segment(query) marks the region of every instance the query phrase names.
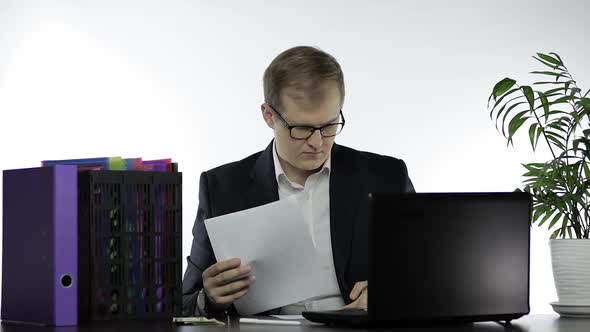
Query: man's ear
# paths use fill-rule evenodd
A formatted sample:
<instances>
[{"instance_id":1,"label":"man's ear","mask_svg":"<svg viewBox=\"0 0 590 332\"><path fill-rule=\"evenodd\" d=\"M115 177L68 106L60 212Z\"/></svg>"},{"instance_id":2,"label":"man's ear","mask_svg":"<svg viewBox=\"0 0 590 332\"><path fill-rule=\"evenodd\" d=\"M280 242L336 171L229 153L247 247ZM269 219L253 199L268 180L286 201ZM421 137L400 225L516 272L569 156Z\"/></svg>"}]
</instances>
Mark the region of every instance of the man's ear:
<instances>
[{"instance_id":1,"label":"man's ear","mask_svg":"<svg viewBox=\"0 0 590 332\"><path fill-rule=\"evenodd\" d=\"M265 103L264 102L261 106L261 110L264 121L265 121L269 128L274 129L274 124L272 111L269 106Z\"/></svg>"}]
</instances>

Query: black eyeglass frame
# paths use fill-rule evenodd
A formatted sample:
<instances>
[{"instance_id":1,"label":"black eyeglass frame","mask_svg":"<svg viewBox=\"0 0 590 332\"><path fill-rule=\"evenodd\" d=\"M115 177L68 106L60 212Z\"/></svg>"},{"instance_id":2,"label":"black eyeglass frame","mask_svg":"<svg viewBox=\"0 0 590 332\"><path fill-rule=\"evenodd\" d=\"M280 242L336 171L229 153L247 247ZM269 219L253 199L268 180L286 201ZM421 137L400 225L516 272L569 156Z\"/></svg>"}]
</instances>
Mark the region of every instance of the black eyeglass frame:
<instances>
[{"instance_id":1,"label":"black eyeglass frame","mask_svg":"<svg viewBox=\"0 0 590 332\"><path fill-rule=\"evenodd\" d=\"M277 114L279 118L285 125L289 129L290 137L297 140L304 140L308 139L314 134L316 130L319 130L321 137L334 137L341 133L344 127L345 123L345 119L341 108L339 114L343 122L330 123L323 126L318 127L303 125L290 125L282 116L272 105L268 104L269 107ZM304 138L294 137L292 134L292 128L300 128L313 129L308 136ZM324 135L324 128L334 125L342 125L341 129L336 134L332 135Z\"/></svg>"}]
</instances>

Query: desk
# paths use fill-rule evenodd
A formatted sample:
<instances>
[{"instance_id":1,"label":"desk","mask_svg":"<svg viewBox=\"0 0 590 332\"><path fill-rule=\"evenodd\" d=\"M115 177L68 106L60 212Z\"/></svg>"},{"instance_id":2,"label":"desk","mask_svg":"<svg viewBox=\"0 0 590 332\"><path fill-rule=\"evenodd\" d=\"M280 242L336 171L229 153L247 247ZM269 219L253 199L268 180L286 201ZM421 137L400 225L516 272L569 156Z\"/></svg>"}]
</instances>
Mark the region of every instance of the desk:
<instances>
[{"instance_id":1,"label":"desk","mask_svg":"<svg viewBox=\"0 0 590 332\"><path fill-rule=\"evenodd\" d=\"M344 331L348 332L359 331L367 331L367 329L361 329L330 327L305 323L305 325L299 326L262 325L244 324L240 325L236 318L232 318L227 326L209 326L175 325L171 323L142 321L134 322L127 321L123 322L97 322L78 326L64 327L46 327L2 322L0 332L91 332L123 331L128 332L154 332L158 331L191 332L251 331L276 332L310 331L317 332L327 332ZM503 326L497 323L487 322L461 325L424 328L403 328L381 329L371 329L371 331L406 331L410 332L433 331L449 332L453 331L488 332L502 331L529 332L590 332L590 319L574 318L560 318L556 315L528 315L512 322L512 326Z\"/></svg>"}]
</instances>

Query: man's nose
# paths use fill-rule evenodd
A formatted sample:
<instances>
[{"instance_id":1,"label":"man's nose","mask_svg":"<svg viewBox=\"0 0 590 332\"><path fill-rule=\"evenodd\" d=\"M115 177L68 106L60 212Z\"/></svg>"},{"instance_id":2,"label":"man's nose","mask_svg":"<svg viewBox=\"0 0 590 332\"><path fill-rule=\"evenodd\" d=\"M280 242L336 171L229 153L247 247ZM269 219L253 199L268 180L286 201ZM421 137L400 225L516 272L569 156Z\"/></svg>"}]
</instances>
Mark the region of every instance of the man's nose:
<instances>
[{"instance_id":1,"label":"man's nose","mask_svg":"<svg viewBox=\"0 0 590 332\"><path fill-rule=\"evenodd\" d=\"M307 139L307 143L311 146L317 149L321 148L323 144L323 138L321 135L320 130L315 130L311 136Z\"/></svg>"}]
</instances>

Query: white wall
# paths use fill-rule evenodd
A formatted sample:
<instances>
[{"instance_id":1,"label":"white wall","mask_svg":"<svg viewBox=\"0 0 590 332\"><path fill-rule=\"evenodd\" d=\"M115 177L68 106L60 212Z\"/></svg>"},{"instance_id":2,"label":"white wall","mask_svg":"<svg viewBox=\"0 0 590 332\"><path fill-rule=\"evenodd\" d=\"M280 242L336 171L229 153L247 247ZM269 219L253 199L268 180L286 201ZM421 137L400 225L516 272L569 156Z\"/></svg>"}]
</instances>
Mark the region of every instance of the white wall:
<instances>
[{"instance_id":1,"label":"white wall","mask_svg":"<svg viewBox=\"0 0 590 332\"><path fill-rule=\"evenodd\" d=\"M241 158L264 148L273 135L260 118L259 107L263 99L261 79L264 69L279 52L296 45L315 45L336 56L343 68L348 90L344 109L348 125L337 141L343 145L404 158L417 191L511 191L520 185L522 171L520 163L548 157L543 154L531 154L526 136L516 138L516 149L508 148L487 116L486 101L494 83L506 75L527 81L534 79L526 72L540 68L531 57L535 52L558 51L583 88L590 88L587 1L402 1L129 1L0 1L0 169L37 166L42 159L114 156L154 158L172 157L179 162L184 178L183 252L188 256L192 239L191 230L196 212L199 172ZM547 243L549 232L535 227L532 232L531 307L533 313L551 312L548 302L556 300Z\"/></svg>"}]
</instances>

